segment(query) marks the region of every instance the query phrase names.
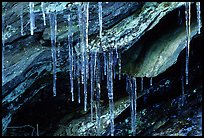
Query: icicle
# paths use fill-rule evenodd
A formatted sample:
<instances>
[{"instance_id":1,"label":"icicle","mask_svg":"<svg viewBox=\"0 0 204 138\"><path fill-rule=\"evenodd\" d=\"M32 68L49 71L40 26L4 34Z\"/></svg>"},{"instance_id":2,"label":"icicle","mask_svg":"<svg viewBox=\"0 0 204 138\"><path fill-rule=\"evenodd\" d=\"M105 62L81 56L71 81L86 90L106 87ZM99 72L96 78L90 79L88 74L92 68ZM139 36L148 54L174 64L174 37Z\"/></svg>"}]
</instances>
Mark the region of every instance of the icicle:
<instances>
[{"instance_id":1,"label":"icicle","mask_svg":"<svg viewBox=\"0 0 204 138\"><path fill-rule=\"evenodd\" d=\"M137 124L136 119L136 107L137 103L136 105L137 97L137 91L136 93L137 90L136 79L137 78L133 77L133 83L132 81L133 90L132 88L133 94L133 105L134 103L133 110L133 116L134 114L133 122L132 126L133 124L132 129L133 136L137 135L136 134L136 128Z\"/></svg>"},{"instance_id":2,"label":"icicle","mask_svg":"<svg viewBox=\"0 0 204 138\"><path fill-rule=\"evenodd\" d=\"M100 40L102 37L102 2L98 2L98 11L99 21L99 25L100 29L99 34Z\"/></svg>"},{"instance_id":3,"label":"icicle","mask_svg":"<svg viewBox=\"0 0 204 138\"><path fill-rule=\"evenodd\" d=\"M153 82L152 77L150 79L150 87L151 87Z\"/></svg>"},{"instance_id":4,"label":"icicle","mask_svg":"<svg viewBox=\"0 0 204 138\"><path fill-rule=\"evenodd\" d=\"M99 66L97 64L96 66L96 90L97 88L96 93L96 116L97 130L97 135L99 136L101 132L100 133L101 127L101 120L100 115L101 117L100 104L100 93L101 91L99 79L99 71L98 70Z\"/></svg>"},{"instance_id":5,"label":"icicle","mask_svg":"<svg viewBox=\"0 0 204 138\"><path fill-rule=\"evenodd\" d=\"M101 76L102 80L104 80L104 76L105 78L104 73L104 65L103 60L102 58L100 64L101 62Z\"/></svg>"},{"instance_id":6,"label":"icicle","mask_svg":"<svg viewBox=\"0 0 204 138\"><path fill-rule=\"evenodd\" d=\"M114 136L114 103L113 99L110 99L109 101L110 115L110 120L111 132L111 136Z\"/></svg>"},{"instance_id":7,"label":"icicle","mask_svg":"<svg viewBox=\"0 0 204 138\"><path fill-rule=\"evenodd\" d=\"M35 22L34 8L34 2L29 2L30 12L30 30L32 36L34 34Z\"/></svg>"},{"instance_id":8,"label":"icicle","mask_svg":"<svg viewBox=\"0 0 204 138\"><path fill-rule=\"evenodd\" d=\"M80 77L80 68L81 70L80 63L80 58L78 54L76 57L77 58L76 61L77 70L76 73L77 77Z\"/></svg>"},{"instance_id":9,"label":"icicle","mask_svg":"<svg viewBox=\"0 0 204 138\"><path fill-rule=\"evenodd\" d=\"M84 111L87 111L87 80L85 78L84 85Z\"/></svg>"},{"instance_id":10,"label":"icicle","mask_svg":"<svg viewBox=\"0 0 204 138\"><path fill-rule=\"evenodd\" d=\"M101 62L100 58L97 58L97 62L98 70L99 75L98 76L99 83L101 83L101 78L102 74L101 71L102 73L101 66Z\"/></svg>"},{"instance_id":11,"label":"icicle","mask_svg":"<svg viewBox=\"0 0 204 138\"><path fill-rule=\"evenodd\" d=\"M58 48L57 53L58 51L57 55L59 59L60 57L60 43L58 43Z\"/></svg>"},{"instance_id":12,"label":"icicle","mask_svg":"<svg viewBox=\"0 0 204 138\"><path fill-rule=\"evenodd\" d=\"M77 67L77 63L76 59L77 61L76 53L74 53L74 47L73 50L73 76L75 80L77 77L77 72L76 74L77 70L76 72Z\"/></svg>"},{"instance_id":13,"label":"icicle","mask_svg":"<svg viewBox=\"0 0 204 138\"><path fill-rule=\"evenodd\" d=\"M88 71L87 73L88 68L87 59L86 47L88 47L88 29L89 13L89 2L85 3L85 12L86 10L84 17L85 18L86 18L86 20L84 18L83 22L85 20L85 22L86 23L81 25L86 25L85 27L83 26L83 32L84 32L85 29L84 37L86 38L84 38L85 42L83 43L86 44L82 47L84 47L82 51L83 53L83 58L84 74L84 111L87 111L87 79Z\"/></svg>"},{"instance_id":14,"label":"icicle","mask_svg":"<svg viewBox=\"0 0 204 138\"><path fill-rule=\"evenodd\" d=\"M109 52L109 64L108 75L107 73L108 77L108 80L107 80L109 84L108 89L109 104L110 110L110 120L111 132L111 136L114 136L114 108L113 93L113 59L114 61L113 57L114 59L113 55L113 51Z\"/></svg>"},{"instance_id":15,"label":"icicle","mask_svg":"<svg viewBox=\"0 0 204 138\"><path fill-rule=\"evenodd\" d=\"M116 46L116 57L118 60L119 57L117 45ZM115 43L114 44L115 46Z\"/></svg>"},{"instance_id":16,"label":"icicle","mask_svg":"<svg viewBox=\"0 0 204 138\"><path fill-rule=\"evenodd\" d=\"M178 13L178 24L181 25L182 23L182 21L181 12L179 8Z\"/></svg>"},{"instance_id":17,"label":"icicle","mask_svg":"<svg viewBox=\"0 0 204 138\"><path fill-rule=\"evenodd\" d=\"M186 2L185 9L186 26L186 39L187 37L186 43L187 41L186 46L186 71L185 69L186 75L186 85L188 85L188 73L189 59L190 45L190 23L191 17L190 19L191 13L190 9L191 7L191 2Z\"/></svg>"},{"instance_id":18,"label":"icicle","mask_svg":"<svg viewBox=\"0 0 204 138\"><path fill-rule=\"evenodd\" d=\"M107 61L106 65L107 69L106 67L107 73L106 78L107 76L107 82L106 80L107 84L107 90L109 90L109 84L110 86L109 79L109 75L110 77L109 72L109 60L111 59L108 58L106 61ZM109 53L108 52L107 55L109 58Z\"/></svg>"},{"instance_id":19,"label":"icicle","mask_svg":"<svg viewBox=\"0 0 204 138\"><path fill-rule=\"evenodd\" d=\"M86 68L86 80L90 79L89 78L89 60L88 55L85 57L87 57L86 61L87 59Z\"/></svg>"},{"instance_id":20,"label":"icicle","mask_svg":"<svg viewBox=\"0 0 204 138\"><path fill-rule=\"evenodd\" d=\"M122 71L121 64L121 54L118 54L118 60L119 72L119 80L121 80L121 69Z\"/></svg>"},{"instance_id":21,"label":"icicle","mask_svg":"<svg viewBox=\"0 0 204 138\"><path fill-rule=\"evenodd\" d=\"M96 74L97 62L97 51L95 51L94 54L94 77L96 81Z\"/></svg>"},{"instance_id":22,"label":"icicle","mask_svg":"<svg viewBox=\"0 0 204 138\"><path fill-rule=\"evenodd\" d=\"M44 6L44 2L41 2L41 8L43 17L43 21L45 27L46 25L46 19Z\"/></svg>"},{"instance_id":23,"label":"icicle","mask_svg":"<svg viewBox=\"0 0 204 138\"><path fill-rule=\"evenodd\" d=\"M72 35L72 23L70 15L68 15L68 29L69 27L68 34L68 39L69 53L69 69L70 83L71 87L72 101L74 101L74 91L73 76L73 47L72 42L73 42L72 38L73 40Z\"/></svg>"},{"instance_id":24,"label":"icicle","mask_svg":"<svg viewBox=\"0 0 204 138\"><path fill-rule=\"evenodd\" d=\"M131 128L133 134L134 126L134 100L133 87L134 87L132 83L131 78L128 80L129 89L128 87L130 102L130 106L131 120Z\"/></svg>"},{"instance_id":25,"label":"icicle","mask_svg":"<svg viewBox=\"0 0 204 138\"><path fill-rule=\"evenodd\" d=\"M36 129L37 133L36 131L38 137L39 135L39 130L38 125L37 123Z\"/></svg>"},{"instance_id":26,"label":"icicle","mask_svg":"<svg viewBox=\"0 0 204 138\"><path fill-rule=\"evenodd\" d=\"M21 35L22 37L24 33L23 30L23 23L24 25L23 18L23 5L21 5L20 16L21 28Z\"/></svg>"},{"instance_id":27,"label":"icicle","mask_svg":"<svg viewBox=\"0 0 204 138\"><path fill-rule=\"evenodd\" d=\"M96 81L96 90L97 88L96 93L96 115L97 131L97 135L101 135L100 134L101 121L100 116L100 90L101 92L100 88L101 90L100 85L100 76L99 72L100 74L99 70L100 66L98 65L97 64L97 51L95 51L94 54L95 54L94 59L94 74ZM101 44L102 29L102 5L100 8L100 3L102 2L97 3L99 4L98 7L99 5L99 9L100 11L101 9L101 13L99 10L100 13L99 14L99 19L100 31L99 35L100 33L100 46Z\"/></svg>"},{"instance_id":28,"label":"icicle","mask_svg":"<svg viewBox=\"0 0 204 138\"><path fill-rule=\"evenodd\" d=\"M74 101L74 88L73 75L73 69L74 71L73 66L74 68L73 61L73 44L72 46L73 40L73 33L71 36L71 65L70 63L71 68L70 66L71 72L70 70L71 74L70 72L71 84L71 89L72 97L72 101Z\"/></svg>"},{"instance_id":29,"label":"icicle","mask_svg":"<svg viewBox=\"0 0 204 138\"><path fill-rule=\"evenodd\" d=\"M94 68L93 70L94 66L94 57L93 53L90 53L90 57L91 55L90 60L90 70L91 84L91 103L90 101L91 107L91 121L93 121L93 103L94 89Z\"/></svg>"},{"instance_id":30,"label":"icicle","mask_svg":"<svg viewBox=\"0 0 204 138\"><path fill-rule=\"evenodd\" d=\"M202 33L201 32L201 30L200 32L202 24L201 19L201 13L200 6L200 2L196 2L197 11L197 15L198 29L198 34Z\"/></svg>"},{"instance_id":31,"label":"icicle","mask_svg":"<svg viewBox=\"0 0 204 138\"><path fill-rule=\"evenodd\" d=\"M141 77L141 91L143 91L143 77Z\"/></svg>"},{"instance_id":32,"label":"icicle","mask_svg":"<svg viewBox=\"0 0 204 138\"><path fill-rule=\"evenodd\" d=\"M80 103L81 102L80 97L81 92L80 91L80 77L77 78L78 86L78 103Z\"/></svg>"},{"instance_id":33,"label":"icicle","mask_svg":"<svg viewBox=\"0 0 204 138\"><path fill-rule=\"evenodd\" d=\"M87 66L88 68L87 64L86 51L86 47L88 43L88 15L89 3L86 3L81 6L84 6L86 12L84 13L86 14L82 14L82 8L79 4L78 7L78 17L80 33L81 45L81 50L82 54L81 63L82 67L81 68L81 75L82 79L81 77L82 84L84 84L84 111L87 111Z\"/></svg>"},{"instance_id":34,"label":"icicle","mask_svg":"<svg viewBox=\"0 0 204 138\"><path fill-rule=\"evenodd\" d=\"M78 91L78 103L80 103L80 81L81 83L80 78L80 65L79 58L78 56L76 61L77 63L77 72L76 73L77 77Z\"/></svg>"},{"instance_id":35,"label":"icicle","mask_svg":"<svg viewBox=\"0 0 204 138\"><path fill-rule=\"evenodd\" d=\"M86 5L86 17L85 15L86 19L86 37L85 35L86 39L85 37L86 43L86 48L89 47L88 42L88 36L89 32L88 34L89 26L89 2L87 2ZM87 69L86 74L87 75L86 78L89 79L89 71L88 73L89 69L88 63L88 59L89 55L88 57L86 52L85 50L85 54L86 58L85 56L86 60L86 71Z\"/></svg>"},{"instance_id":36,"label":"icicle","mask_svg":"<svg viewBox=\"0 0 204 138\"><path fill-rule=\"evenodd\" d=\"M70 74L70 79L71 91L70 89L72 96L72 101L74 101L74 90L73 77L72 63L72 60L70 60L69 64L70 68L69 76ZM72 48L70 48L70 51L72 51ZM73 52L70 52L70 55L72 55L71 53ZM71 59L72 56L69 58Z\"/></svg>"},{"instance_id":37,"label":"icicle","mask_svg":"<svg viewBox=\"0 0 204 138\"><path fill-rule=\"evenodd\" d=\"M51 36L51 42L52 50L51 48L52 53L53 65L53 95L56 96L56 78L57 80L56 71L56 66L57 62L56 55L56 32L57 34L56 29L57 25L56 14L54 13L50 13L49 16L50 20L50 24L51 34L50 32Z\"/></svg>"},{"instance_id":38,"label":"icicle","mask_svg":"<svg viewBox=\"0 0 204 138\"><path fill-rule=\"evenodd\" d=\"M129 95L129 77L126 73L126 91Z\"/></svg>"},{"instance_id":39,"label":"icicle","mask_svg":"<svg viewBox=\"0 0 204 138\"><path fill-rule=\"evenodd\" d=\"M105 50L103 53L104 65L104 75L106 75L107 62L106 54Z\"/></svg>"},{"instance_id":40,"label":"icicle","mask_svg":"<svg viewBox=\"0 0 204 138\"><path fill-rule=\"evenodd\" d=\"M136 117L136 104L137 106L136 102L137 98L137 94L136 90L137 91L136 79L134 76L132 79L130 78L127 83L128 83L129 88L126 89L129 91L130 104L131 120L131 125L132 135L135 136L136 134L136 125L137 127L136 122L137 124Z\"/></svg>"},{"instance_id":41,"label":"icicle","mask_svg":"<svg viewBox=\"0 0 204 138\"><path fill-rule=\"evenodd\" d=\"M117 62L117 57L115 55L113 51L113 76L114 80L116 76L116 71L115 70Z\"/></svg>"},{"instance_id":42,"label":"icicle","mask_svg":"<svg viewBox=\"0 0 204 138\"><path fill-rule=\"evenodd\" d=\"M82 55L81 56L81 80L82 84L84 84L84 80L85 68L85 61L84 57L85 57L84 55L85 51L84 47L85 49L84 38L84 27L83 27L85 23L83 22L81 5L78 5L78 22L80 34L81 51Z\"/></svg>"},{"instance_id":43,"label":"icicle","mask_svg":"<svg viewBox=\"0 0 204 138\"><path fill-rule=\"evenodd\" d=\"M181 97L182 101L181 106L185 105L184 104L184 78L183 73L181 78L182 88L182 99Z\"/></svg>"},{"instance_id":44,"label":"icicle","mask_svg":"<svg viewBox=\"0 0 204 138\"><path fill-rule=\"evenodd\" d=\"M60 54L60 43L58 43L57 54L57 59L58 57L57 63L59 64L57 64L59 68L60 66L61 59Z\"/></svg>"},{"instance_id":45,"label":"icicle","mask_svg":"<svg viewBox=\"0 0 204 138\"><path fill-rule=\"evenodd\" d=\"M4 32L4 26L5 22L4 19L4 15L2 15L2 87L5 81L4 67L4 57L5 45Z\"/></svg>"}]
</instances>

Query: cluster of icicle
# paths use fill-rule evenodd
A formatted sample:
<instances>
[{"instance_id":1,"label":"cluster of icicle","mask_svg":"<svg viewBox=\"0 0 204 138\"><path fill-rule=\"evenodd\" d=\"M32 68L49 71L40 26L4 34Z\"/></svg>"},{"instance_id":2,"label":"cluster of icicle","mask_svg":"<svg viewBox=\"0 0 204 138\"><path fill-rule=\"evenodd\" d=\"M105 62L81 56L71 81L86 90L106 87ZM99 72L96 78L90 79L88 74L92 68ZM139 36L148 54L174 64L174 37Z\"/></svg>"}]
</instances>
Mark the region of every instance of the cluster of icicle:
<instances>
[{"instance_id":1,"label":"cluster of icicle","mask_svg":"<svg viewBox=\"0 0 204 138\"><path fill-rule=\"evenodd\" d=\"M185 89L184 84L188 85L189 83L189 59L190 47L191 31L191 2L186 2L185 5L185 18L186 22L185 20L186 28L186 53L185 72L185 84L184 82L184 76L181 77L182 85L182 105L184 105L184 94ZM200 2L196 2L197 15L198 29L197 31L199 35L201 33L201 29L202 25L201 19ZM187 92L187 89L186 90Z\"/></svg>"},{"instance_id":2,"label":"cluster of icicle","mask_svg":"<svg viewBox=\"0 0 204 138\"><path fill-rule=\"evenodd\" d=\"M91 117L91 121L95 120L94 119L94 108L95 106L96 118L96 123L97 135L100 135L101 127L101 121L100 114L101 116L100 105L101 82L106 76L110 111L110 116L111 136L115 135L114 134L114 107L113 82L116 77L116 68L118 68L118 79L121 80L121 55L117 48L108 50L108 51L103 50L102 53L94 49L92 49L87 52L87 48L89 44L88 39L89 17L89 2L82 2L78 4L78 9L77 13L78 17L78 24L80 32L80 41L79 45L81 49L81 54L77 55L74 49L73 44L72 18L70 13L67 17L68 33L68 59L70 84L71 88L70 89L72 102L76 96L75 97L74 88L74 80L77 80L78 102L79 104L81 101L81 84L83 85L84 101L84 111L87 111L87 84L90 83L90 99ZM44 2L41 2L41 6L43 21L44 26L46 26L46 14L49 14L51 41L51 48L53 64L53 95L56 96L56 85L57 75L56 71L57 63L57 57L60 58L60 44L58 44L58 49L56 50L57 23L57 12L46 12ZM130 97L131 113L131 123L132 135L136 135L136 108L137 90L136 77L132 77L127 75L126 80L126 89L128 92ZM186 41L187 45L186 52L186 84L188 84L188 69L189 59L190 37L190 13L191 3L187 1L185 7L186 27L186 33L187 38ZM34 34L35 26L35 21L34 2L29 2L30 24L30 32L32 36ZM5 44L4 33L5 23L4 16L2 16L2 82L6 81L5 80L4 71L4 52ZM102 34L102 2L98 2L99 35L100 43L99 48L102 48L101 44ZM201 22L200 2L196 2L197 10L198 34L200 34ZM23 7L22 5L20 14L21 30L21 35L24 35L23 28L24 28L23 15ZM184 90L183 75L182 78L182 94L184 94ZM141 92L143 89L143 78L141 78ZM152 86L152 78L150 78L150 86ZM96 104L93 103L95 96Z\"/></svg>"}]
</instances>

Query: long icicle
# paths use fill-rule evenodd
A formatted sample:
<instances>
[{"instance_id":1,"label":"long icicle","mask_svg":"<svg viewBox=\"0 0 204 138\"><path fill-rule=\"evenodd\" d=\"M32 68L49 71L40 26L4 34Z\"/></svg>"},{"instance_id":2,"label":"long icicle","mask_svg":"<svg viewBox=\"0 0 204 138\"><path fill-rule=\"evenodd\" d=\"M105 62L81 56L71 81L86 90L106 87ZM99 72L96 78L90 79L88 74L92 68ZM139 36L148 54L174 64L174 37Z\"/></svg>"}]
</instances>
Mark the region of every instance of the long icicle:
<instances>
[{"instance_id":1,"label":"long icicle","mask_svg":"<svg viewBox=\"0 0 204 138\"><path fill-rule=\"evenodd\" d=\"M4 58L5 44L5 40L4 37L5 39L4 34L4 27L5 23L4 19L4 15L2 15L2 87L5 81L4 67Z\"/></svg>"},{"instance_id":2,"label":"long icicle","mask_svg":"<svg viewBox=\"0 0 204 138\"><path fill-rule=\"evenodd\" d=\"M196 2L197 11L197 15L198 29L198 34L202 33L201 32L201 30L200 32L202 24L201 19L201 13L200 6L200 2Z\"/></svg>"},{"instance_id":3,"label":"long icicle","mask_svg":"<svg viewBox=\"0 0 204 138\"><path fill-rule=\"evenodd\" d=\"M96 72L95 73L96 77L95 75L96 79L96 117L97 131L97 133L98 137L101 133L100 130L101 132L101 118L100 103L100 94L101 90L100 86L99 73L99 69L100 65L99 67L97 63L96 66L96 71L95 69ZM97 58L96 60L98 60Z\"/></svg>"},{"instance_id":4,"label":"long icicle","mask_svg":"<svg viewBox=\"0 0 204 138\"><path fill-rule=\"evenodd\" d=\"M34 8L34 2L29 2L30 12L30 30L32 36L34 34L35 22Z\"/></svg>"},{"instance_id":5,"label":"long icicle","mask_svg":"<svg viewBox=\"0 0 204 138\"><path fill-rule=\"evenodd\" d=\"M68 18L68 39L69 53L69 73L70 81L71 89L72 101L74 101L74 92L73 77L73 53L72 38L72 23L71 18L69 13Z\"/></svg>"},{"instance_id":6,"label":"long icicle","mask_svg":"<svg viewBox=\"0 0 204 138\"><path fill-rule=\"evenodd\" d=\"M56 53L56 41L57 25L56 14L54 13L50 13L49 15L50 21L51 37L51 44L52 48L51 49L52 53L53 65L53 96L56 96L56 78L57 80L56 71L56 66L57 62Z\"/></svg>"},{"instance_id":7,"label":"long icicle","mask_svg":"<svg viewBox=\"0 0 204 138\"><path fill-rule=\"evenodd\" d=\"M92 53L90 53L90 57L91 55L90 60L91 60L90 63L90 70L91 84L91 103L90 101L91 107L91 121L93 121L93 105L94 91L94 68L93 70L94 66L94 54Z\"/></svg>"},{"instance_id":8,"label":"long icicle","mask_svg":"<svg viewBox=\"0 0 204 138\"><path fill-rule=\"evenodd\" d=\"M88 34L89 30L89 2L87 2L86 5L86 37L85 35L86 39L85 37L86 43L86 49L85 50L89 47L88 41L88 37L89 33ZM89 79L89 64L88 66L89 56L87 55L87 51L85 51L85 55L86 57L85 56L86 60L86 76L87 74L86 79Z\"/></svg>"},{"instance_id":9,"label":"long icicle","mask_svg":"<svg viewBox=\"0 0 204 138\"><path fill-rule=\"evenodd\" d=\"M109 84L108 91L109 102L110 114L110 120L111 132L111 136L114 136L114 108L113 93L113 59L114 61L113 57L114 59L113 55L113 51L112 51L110 52L109 53L109 67L107 75L108 75L108 80L107 80Z\"/></svg>"},{"instance_id":10,"label":"long icicle","mask_svg":"<svg viewBox=\"0 0 204 138\"><path fill-rule=\"evenodd\" d=\"M133 95L134 97L133 90L133 85L131 80L132 80L131 76L128 80L128 84L129 88L128 89L129 93L130 105L131 121L131 130L133 135L134 127L134 101L133 103L134 99Z\"/></svg>"},{"instance_id":11,"label":"long icicle","mask_svg":"<svg viewBox=\"0 0 204 138\"><path fill-rule=\"evenodd\" d=\"M97 135L99 136L101 132L100 133L101 125L100 110L100 90L101 92L100 83L100 77L99 70L100 66L97 63L97 62L99 59L97 57L97 51L94 51L94 73L96 84L96 117ZM101 19L102 14L100 16L100 14L102 11L101 12L99 11L100 12L99 14L99 22L100 30L99 34L100 38L100 47L101 45L101 39L102 33L101 35L102 30L101 25L102 27L102 17ZM98 3L99 8L100 8L100 4Z\"/></svg>"},{"instance_id":12,"label":"long icicle","mask_svg":"<svg viewBox=\"0 0 204 138\"><path fill-rule=\"evenodd\" d=\"M133 77L133 83L132 81L133 87L133 104L134 104L133 108L134 106L133 111L134 116L133 121L133 136L137 135L136 134L136 128L137 124L136 119L136 113L137 101L136 103L137 99L137 90L136 77Z\"/></svg>"},{"instance_id":13,"label":"long icicle","mask_svg":"<svg viewBox=\"0 0 204 138\"><path fill-rule=\"evenodd\" d=\"M115 53L113 51L113 68L112 66L113 70L113 74L114 78L113 76L114 80L116 76L116 68L115 70L117 63L117 57Z\"/></svg>"},{"instance_id":14,"label":"long icicle","mask_svg":"<svg viewBox=\"0 0 204 138\"><path fill-rule=\"evenodd\" d=\"M77 64L77 73L76 71L77 77L78 91L78 103L82 102L81 101L80 96L81 92L79 91L81 91L80 84L81 80L80 82L80 58L78 55L76 60Z\"/></svg>"},{"instance_id":15,"label":"long icicle","mask_svg":"<svg viewBox=\"0 0 204 138\"><path fill-rule=\"evenodd\" d=\"M190 24L191 16L190 18L191 14L191 9L190 11L191 7L191 2L186 2L185 9L186 26L186 70L185 68L186 76L186 85L188 85L188 73L189 69L188 71L189 63L189 59L190 45L190 35L191 37L190 30Z\"/></svg>"},{"instance_id":16,"label":"long icicle","mask_svg":"<svg viewBox=\"0 0 204 138\"><path fill-rule=\"evenodd\" d=\"M84 44L85 44L83 49L83 53L84 59L83 58L84 62L84 111L87 111L87 78L88 72L87 72L88 70L87 57L86 58L87 54L86 49L88 46L88 30L89 14L89 2L86 2L84 6L85 6L85 13L83 17L84 17L85 23L84 25L86 25L83 30L85 30L84 40L85 40Z\"/></svg>"},{"instance_id":17,"label":"long icicle","mask_svg":"<svg viewBox=\"0 0 204 138\"><path fill-rule=\"evenodd\" d=\"M84 52L85 54L84 45L85 47L84 40L84 33L85 33L84 29L83 25L84 26L83 18L82 17L82 7L80 3L78 6L78 22L80 33L80 38L81 52L81 81L83 85L84 83L85 66L84 63L85 65Z\"/></svg>"},{"instance_id":18,"label":"long icicle","mask_svg":"<svg viewBox=\"0 0 204 138\"><path fill-rule=\"evenodd\" d=\"M41 2L41 8L43 17L43 21L45 27L46 25L46 19L44 6L44 2Z\"/></svg>"}]
</instances>

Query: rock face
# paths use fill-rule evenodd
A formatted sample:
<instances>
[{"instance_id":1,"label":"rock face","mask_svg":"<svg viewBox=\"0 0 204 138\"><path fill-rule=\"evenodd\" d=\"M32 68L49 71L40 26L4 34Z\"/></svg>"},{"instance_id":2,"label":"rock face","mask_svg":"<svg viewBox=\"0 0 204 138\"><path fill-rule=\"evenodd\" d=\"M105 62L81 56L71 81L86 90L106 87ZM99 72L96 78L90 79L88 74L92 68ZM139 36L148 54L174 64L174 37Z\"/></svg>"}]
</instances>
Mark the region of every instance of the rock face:
<instances>
[{"instance_id":1,"label":"rock face","mask_svg":"<svg viewBox=\"0 0 204 138\"><path fill-rule=\"evenodd\" d=\"M73 44L77 54L80 54L80 50L78 46L79 40L79 31L77 13L77 3L64 2L50 3L45 3L46 11L46 26L43 25L43 19L40 5L42 3L35 2L35 21L36 26L33 37L30 35L29 10L29 2L2 2L2 18L4 18L4 32L2 37L5 41L4 64L5 81L2 84L2 106L3 110L2 119L2 133L5 134L7 127L11 121L12 117L25 103L31 99L42 89L52 83L52 80L45 81L46 77L52 74L52 62L50 46L50 28L48 14L53 10L57 10L57 42L60 43L60 51L61 55L60 66L56 71L67 74L68 70L67 61L67 36L68 32L67 19L66 15L70 12L73 23ZM158 75L163 72L175 63L179 54L185 47L185 35L184 14L182 18L183 20L183 25L179 26L170 25L167 21L163 31L157 31L162 34L157 34L155 29L158 29L164 25L163 21L169 17L171 13L175 13L179 10L184 13L184 2L145 2L111 2L102 4L103 10L103 31L102 46L105 51L117 48L120 53L122 53L122 72L128 74L134 75L138 77L153 77ZM99 43L99 33L98 10L98 6L96 2L91 2L89 9L89 46L87 50L88 52L95 48L100 52L98 47ZM196 21L193 17L192 21L191 32L191 39L196 33ZM21 28L20 15L22 11L24 23L23 26L24 33L21 37ZM147 39L150 32L154 35L158 35L158 37L154 37L148 42L144 41L146 37Z\"/></svg>"}]
</instances>

